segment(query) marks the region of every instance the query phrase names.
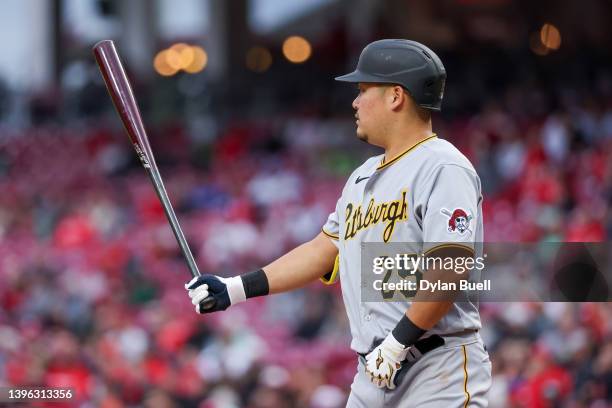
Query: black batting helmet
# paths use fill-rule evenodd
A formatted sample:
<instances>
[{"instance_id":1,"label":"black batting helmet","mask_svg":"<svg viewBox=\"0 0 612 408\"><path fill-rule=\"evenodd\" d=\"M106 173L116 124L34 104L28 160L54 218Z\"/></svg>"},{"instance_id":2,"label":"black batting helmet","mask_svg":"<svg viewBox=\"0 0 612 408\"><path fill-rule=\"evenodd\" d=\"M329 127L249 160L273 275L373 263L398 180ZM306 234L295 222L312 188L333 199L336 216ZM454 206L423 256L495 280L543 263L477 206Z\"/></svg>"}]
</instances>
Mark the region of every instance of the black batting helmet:
<instances>
[{"instance_id":1,"label":"black batting helmet","mask_svg":"<svg viewBox=\"0 0 612 408\"><path fill-rule=\"evenodd\" d=\"M446 75L446 71L439 57L427 47L417 42L403 39L386 39L370 43L362 51L355 72L334 78L339 81L355 83L384 83L401 85L409 93L420 107L440 112L443 97Z\"/></svg>"}]
</instances>

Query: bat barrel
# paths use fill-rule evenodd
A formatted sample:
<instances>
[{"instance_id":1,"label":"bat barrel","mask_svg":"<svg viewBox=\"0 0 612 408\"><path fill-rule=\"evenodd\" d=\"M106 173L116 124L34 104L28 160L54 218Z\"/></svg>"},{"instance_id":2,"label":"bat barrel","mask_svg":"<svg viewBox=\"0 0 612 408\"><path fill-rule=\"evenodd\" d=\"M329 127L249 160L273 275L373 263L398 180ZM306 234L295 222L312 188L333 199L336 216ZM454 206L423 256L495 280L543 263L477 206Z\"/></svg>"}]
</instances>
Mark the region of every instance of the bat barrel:
<instances>
[{"instance_id":1,"label":"bat barrel","mask_svg":"<svg viewBox=\"0 0 612 408\"><path fill-rule=\"evenodd\" d=\"M93 51L107 87L118 113L144 167L149 168L154 159L142 121L140 112L137 104L130 84L113 41L109 40L104 40L99 42L94 46Z\"/></svg>"}]
</instances>

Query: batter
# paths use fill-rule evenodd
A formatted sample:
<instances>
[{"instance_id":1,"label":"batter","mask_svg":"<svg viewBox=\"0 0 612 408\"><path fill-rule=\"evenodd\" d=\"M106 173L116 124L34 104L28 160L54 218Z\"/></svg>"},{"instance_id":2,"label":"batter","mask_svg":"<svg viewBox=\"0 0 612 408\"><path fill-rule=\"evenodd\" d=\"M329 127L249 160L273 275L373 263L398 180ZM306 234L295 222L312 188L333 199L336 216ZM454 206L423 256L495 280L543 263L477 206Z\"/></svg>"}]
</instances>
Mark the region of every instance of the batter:
<instances>
[{"instance_id":1,"label":"batter","mask_svg":"<svg viewBox=\"0 0 612 408\"><path fill-rule=\"evenodd\" d=\"M417 253L448 257L476 257L482 254L483 227L481 186L479 178L470 162L455 147L432 132L431 111L440 111L446 77L445 67L433 51L418 42L404 40L381 40L369 44L362 52L355 71L336 80L358 84L358 94L354 102L357 138L384 149L384 154L369 159L350 176L333 211L317 237L286 254L260 270L229 278L207 275L195 278L185 286L198 314L219 311L252 297L282 292L301 287L318 278L331 284L339 277L352 335L351 347L357 354L357 369L347 403L347 407L487 407L486 395L491 384L491 363L478 332L481 327L477 299L465 292L456 293L454 297L425 302L428 298L418 293L414 301L382 302L361 302L361 253L363 244L371 242L395 242L412 243ZM451 281L459 274L443 274L435 269L424 273Z\"/></svg>"}]
</instances>

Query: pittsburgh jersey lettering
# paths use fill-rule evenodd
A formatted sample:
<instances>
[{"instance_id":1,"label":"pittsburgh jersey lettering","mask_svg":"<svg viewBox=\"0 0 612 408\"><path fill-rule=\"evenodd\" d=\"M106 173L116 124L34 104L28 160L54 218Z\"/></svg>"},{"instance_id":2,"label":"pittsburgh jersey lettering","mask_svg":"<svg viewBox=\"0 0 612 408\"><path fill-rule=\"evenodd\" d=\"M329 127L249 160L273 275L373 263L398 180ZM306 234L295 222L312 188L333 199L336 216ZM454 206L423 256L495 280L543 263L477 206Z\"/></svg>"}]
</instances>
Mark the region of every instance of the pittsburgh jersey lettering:
<instances>
[{"instance_id":1,"label":"pittsburgh jersey lettering","mask_svg":"<svg viewBox=\"0 0 612 408\"><path fill-rule=\"evenodd\" d=\"M376 203L375 199L371 198L364 215L361 205L356 206L352 203L348 203L346 207L345 218L346 226L344 239L348 240L356 236L358 232L372 226L382 222L387 224L383 232L383 241L388 242L392 236L395 226L398 221L406 221L408 216L406 198L406 191L403 190L401 199L386 202Z\"/></svg>"}]
</instances>

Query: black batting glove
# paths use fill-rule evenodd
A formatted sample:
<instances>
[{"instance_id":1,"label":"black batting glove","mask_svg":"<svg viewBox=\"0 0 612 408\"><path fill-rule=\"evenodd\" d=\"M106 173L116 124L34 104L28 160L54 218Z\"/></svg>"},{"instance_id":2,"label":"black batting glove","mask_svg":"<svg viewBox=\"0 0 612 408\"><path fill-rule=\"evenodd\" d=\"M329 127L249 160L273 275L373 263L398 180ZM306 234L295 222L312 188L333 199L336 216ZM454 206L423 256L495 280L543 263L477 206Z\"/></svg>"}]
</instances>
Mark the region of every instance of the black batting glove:
<instances>
[{"instance_id":1,"label":"black batting glove","mask_svg":"<svg viewBox=\"0 0 612 408\"><path fill-rule=\"evenodd\" d=\"M202 314L226 310L229 306L246 300L243 282L240 276L229 278L224 278L213 275L204 275L194 278L184 286L185 287L197 313Z\"/></svg>"}]
</instances>

